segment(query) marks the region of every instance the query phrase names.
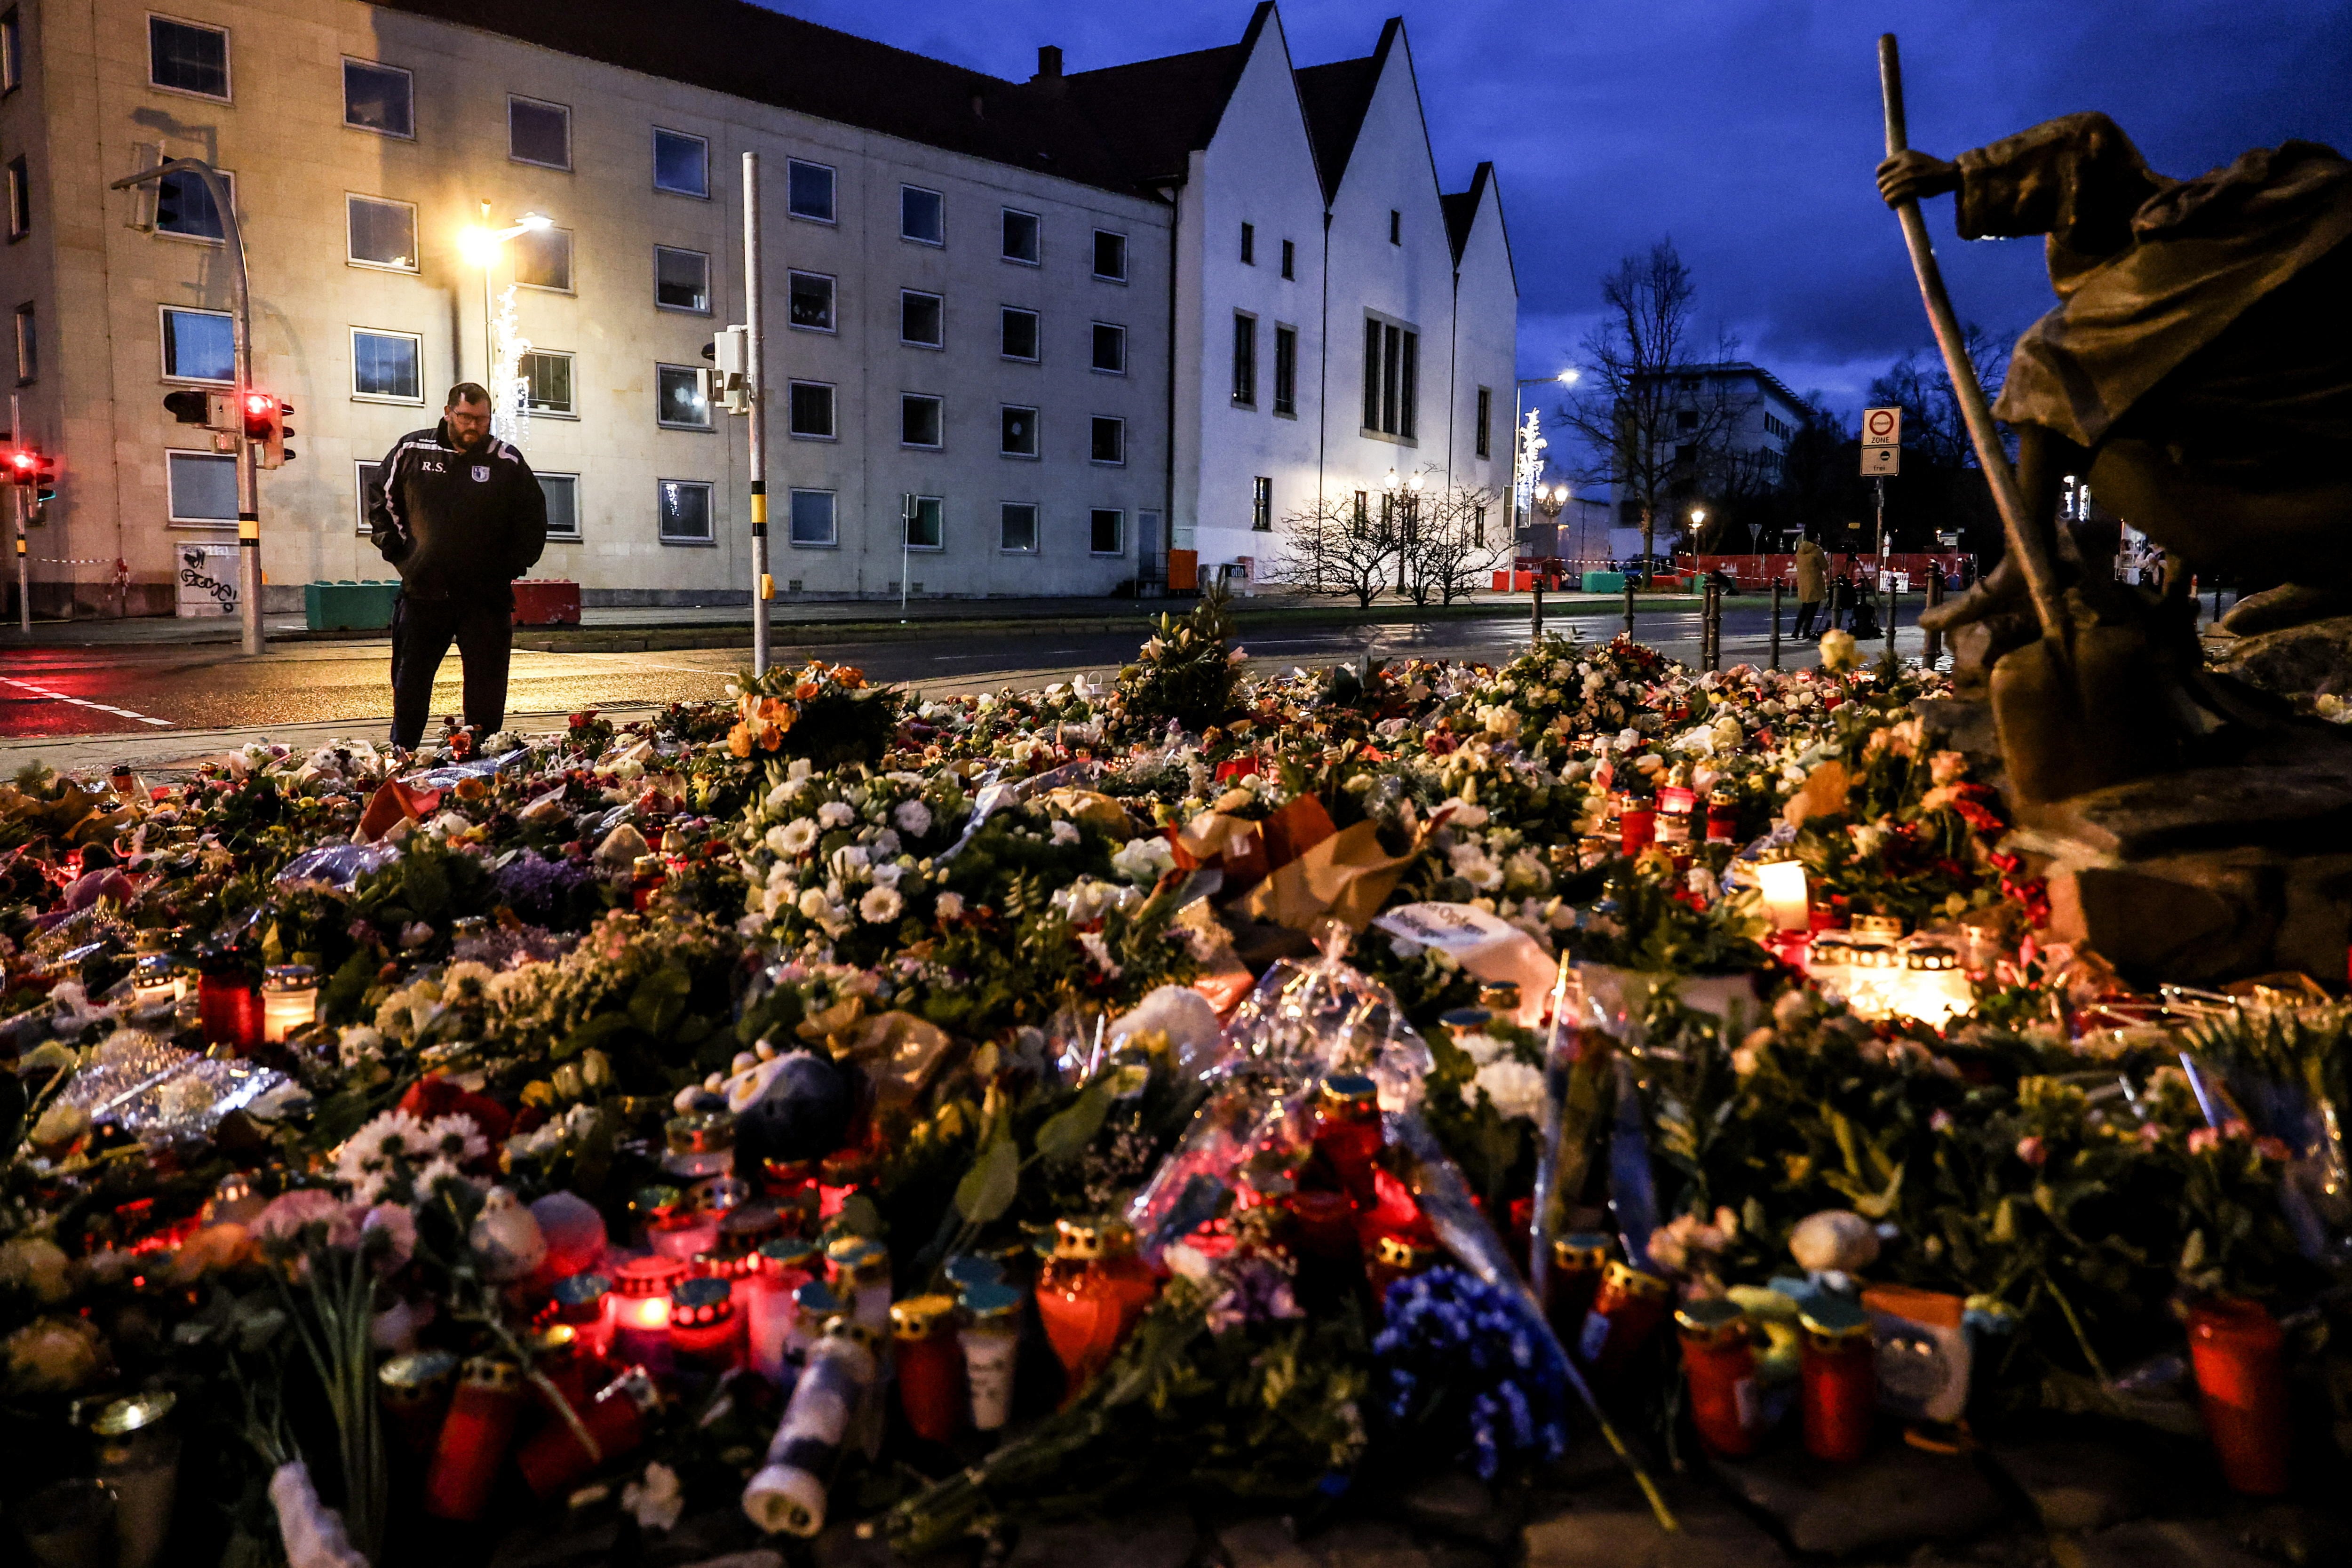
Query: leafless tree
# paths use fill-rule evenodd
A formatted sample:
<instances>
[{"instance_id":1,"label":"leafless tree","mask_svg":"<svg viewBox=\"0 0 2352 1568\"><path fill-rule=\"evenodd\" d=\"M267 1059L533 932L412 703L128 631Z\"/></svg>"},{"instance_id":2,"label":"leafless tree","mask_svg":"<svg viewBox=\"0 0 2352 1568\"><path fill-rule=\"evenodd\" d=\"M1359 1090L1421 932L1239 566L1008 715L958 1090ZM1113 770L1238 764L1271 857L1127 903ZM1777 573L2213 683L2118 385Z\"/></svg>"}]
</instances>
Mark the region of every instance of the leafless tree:
<instances>
[{"instance_id":1,"label":"leafless tree","mask_svg":"<svg viewBox=\"0 0 2352 1568\"><path fill-rule=\"evenodd\" d=\"M1729 378L1696 374L1731 358L1738 345L1727 337L1702 348L1693 325L1695 283L1669 237L1654 246L1646 256L1627 256L1601 279L1605 314L1580 345L1587 374L1559 416L1588 454L1580 476L1588 482L1607 483L1639 510L1644 555L1654 552L1658 521L1675 497L1699 489L1754 399L1735 388Z\"/></svg>"},{"instance_id":2,"label":"leafless tree","mask_svg":"<svg viewBox=\"0 0 2352 1568\"><path fill-rule=\"evenodd\" d=\"M1371 511L1359 512L1352 499L1323 494L1282 519L1277 535L1282 546L1268 573L1269 581L1312 593L1355 597L1360 607L1366 607L1389 585L1400 544L1395 529Z\"/></svg>"},{"instance_id":3,"label":"leafless tree","mask_svg":"<svg viewBox=\"0 0 2352 1568\"><path fill-rule=\"evenodd\" d=\"M1900 406L1904 418L1904 444L1916 458L1935 467L1954 469L1977 467L1975 451L1949 375L1938 354L1908 351L1871 384L1868 395L1872 406ZM2010 352L2007 342L1973 322L1963 327L1964 344L1989 401L1997 398L2004 382Z\"/></svg>"},{"instance_id":4,"label":"leafless tree","mask_svg":"<svg viewBox=\"0 0 2352 1568\"><path fill-rule=\"evenodd\" d=\"M1401 543L1407 560L1407 595L1417 605L1427 605L1433 598L1444 605L1486 584L1497 563L1507 556L1514 542L1498 490L1482 487L1424 484L1423 489L1410 496Z\"/></svg>"}]
</instances>

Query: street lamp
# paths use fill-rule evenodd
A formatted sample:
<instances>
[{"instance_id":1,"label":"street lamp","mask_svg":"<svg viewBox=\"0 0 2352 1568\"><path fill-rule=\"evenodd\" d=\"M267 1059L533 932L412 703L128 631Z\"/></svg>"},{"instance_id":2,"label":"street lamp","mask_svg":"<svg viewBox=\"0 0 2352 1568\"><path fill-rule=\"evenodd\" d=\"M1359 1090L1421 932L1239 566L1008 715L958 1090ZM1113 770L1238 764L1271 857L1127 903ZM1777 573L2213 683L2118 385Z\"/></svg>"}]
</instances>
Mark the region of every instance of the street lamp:
<instances>
[{"instance_id":1,"label":"street lamp","mask_svg":"<svg viewBox=\"0 0 2352 1568\"><path fill-rule=\"evenodd\" d=\"M1580 370L1572 365L1549 376L1517 379L1515 385L1514 426L1515 469L1512 489L1514 535L1526 523L1521 512L1521 467L1526 455L1520 448L1521 436L1518 429L1524 418L1523 399L1524 390L1530 385L1555 384L1565 386L1573 384L1580 378Z\"/></svg>"},{"instance_id":2,"label":"street lamp","mask_svg":"<svg viewBox=\"0 0 2352 1568\"><path fill-rule=\"evenodd\" d=\"M490 203L481 203L482 224L465 228L458 236L461 255L468 264L481 268L483 279L485 354L482 381L487 388L495 377L493 268L504 244L523 235L543 232L551 227L551 219L543 214L525 213L511 226L502 228L489 227ZM498 390L491 387L494 412L498 405Z\"/></svg>"}]
</instances>

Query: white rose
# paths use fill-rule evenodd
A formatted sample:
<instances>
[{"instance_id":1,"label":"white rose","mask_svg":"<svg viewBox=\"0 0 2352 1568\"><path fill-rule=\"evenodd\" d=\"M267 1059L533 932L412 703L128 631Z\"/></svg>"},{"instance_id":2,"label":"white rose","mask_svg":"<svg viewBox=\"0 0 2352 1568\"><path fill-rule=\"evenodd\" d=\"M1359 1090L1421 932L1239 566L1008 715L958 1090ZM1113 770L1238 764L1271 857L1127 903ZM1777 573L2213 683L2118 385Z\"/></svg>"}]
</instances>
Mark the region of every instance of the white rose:
<instances>
[{"instance_id":1,"label":"white rose","mask_svg":"<svg viewBox=\"0 0 2352 1568\"><path fill-rule=\"evenodd\" d=\"M1112 856L1111 868L1126 880L1140 885L1156 882L1160 877L1175 867L1174 850L1163 837L1150 836L1131 839Z\"/></svg>"}]
</instances>

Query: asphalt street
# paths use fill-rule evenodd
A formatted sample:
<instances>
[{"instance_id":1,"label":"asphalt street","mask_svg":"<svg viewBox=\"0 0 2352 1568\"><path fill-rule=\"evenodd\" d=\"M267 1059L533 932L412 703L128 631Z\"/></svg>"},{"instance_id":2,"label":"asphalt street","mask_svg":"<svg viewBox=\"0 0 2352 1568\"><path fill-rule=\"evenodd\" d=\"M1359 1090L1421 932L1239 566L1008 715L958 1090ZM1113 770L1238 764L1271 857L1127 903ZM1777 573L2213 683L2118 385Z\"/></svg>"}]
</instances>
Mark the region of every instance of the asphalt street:
<instances>
[{"instance_id":1,"label":"asphalt street","mask_svg":"<svg viewBox=\"0 0 2352 1568\"><path fill-rule=\"evenodd\" d=\"M115 735L161 742L172 733L338 725L352 735L374 735L389 724L388 641L295 644L247 660L223 645L54 647L0 652L0 763L16 742ZM905 640L794 647L789 657L855 663L873 679L942 694L1047 682L1086 672L1105 678L1133 655L1143 633L992 633L967 627L928 629L918 624ZM727 674L749 665L746 648L619 653L515 652L510 678L509 721L529 727L584 708L637 710L675 700L720 698ZM1254 668L1320 668L1360 658L1433 657L1500 662L1527 647L1531 631L1525 618L1490 618L1381 626L1265 626L1241 638ZM1660 609L1637 618L1636 637L1678 658L1697 657L1698 612ZM1732 607L1724 616L1724 663L1764 662L1769 642L1769 611ZM1552 617L1550 628L1605 639L1622 626L1618 615ZM436 689L436 713L458 709L460 664L453 649ZM1814 650L1788 640L1783 661L1792 667L1814 661ZM1904 626L1900 647L1916 656L1916 630Z\"/></svg>"}]
</instances>

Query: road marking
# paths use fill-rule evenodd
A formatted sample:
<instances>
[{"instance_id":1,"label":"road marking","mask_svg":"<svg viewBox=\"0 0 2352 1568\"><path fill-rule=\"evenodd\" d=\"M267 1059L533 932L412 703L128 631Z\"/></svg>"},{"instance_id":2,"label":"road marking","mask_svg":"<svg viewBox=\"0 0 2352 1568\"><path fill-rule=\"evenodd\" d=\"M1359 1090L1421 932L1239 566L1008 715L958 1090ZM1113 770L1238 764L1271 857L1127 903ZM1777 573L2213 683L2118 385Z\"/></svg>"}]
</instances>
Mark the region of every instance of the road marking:
<instances>
[{"instance_id":1,"label":"road marking","mask_svg":"<svg viewBox=\"0 0 2352 1568\"><path fill-rule=\"evenodd\" d=\"M10 678L0 678L0 682L47 700L68 703L102 711L159 728L173 728L173 722L150 717L111 705L77 698Z\"/></svg>"}]
</instances>

